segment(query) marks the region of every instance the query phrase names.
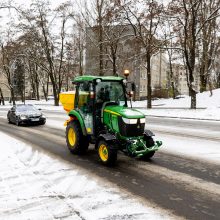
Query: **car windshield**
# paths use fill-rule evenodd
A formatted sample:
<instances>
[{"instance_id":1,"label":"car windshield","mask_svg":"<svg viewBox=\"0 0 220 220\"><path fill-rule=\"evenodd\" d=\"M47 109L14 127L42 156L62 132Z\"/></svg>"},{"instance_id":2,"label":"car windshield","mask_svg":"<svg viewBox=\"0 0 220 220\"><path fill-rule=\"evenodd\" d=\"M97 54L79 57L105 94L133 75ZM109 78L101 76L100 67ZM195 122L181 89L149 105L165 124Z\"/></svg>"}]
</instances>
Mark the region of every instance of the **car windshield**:
<instances>
[{"instance_id":1,"label":"car windshield","mask_svg":"<svg viewBox=\"0 0 220 220\"><path fill-rule=\"evenodd\" d=\"M102 81L98 83L96 87L96 100L98 103L100 99L102 102L106 102L110 101L115 102L119 105L121 106L125 106L126 104L125 96L123 87L122 82L116 81Z\"/></svg>"},{"instance_id":2,"label":"car windshield","mask_svg":"<svg viewBox=\"0 0 220 220\"><path fill-rule=\"evenodd\" d=\"M36 111L36 108L32 105L17 105L16 109L17 107L17 111L21 112L30 111Z\"/></svg>"}]
</instances>

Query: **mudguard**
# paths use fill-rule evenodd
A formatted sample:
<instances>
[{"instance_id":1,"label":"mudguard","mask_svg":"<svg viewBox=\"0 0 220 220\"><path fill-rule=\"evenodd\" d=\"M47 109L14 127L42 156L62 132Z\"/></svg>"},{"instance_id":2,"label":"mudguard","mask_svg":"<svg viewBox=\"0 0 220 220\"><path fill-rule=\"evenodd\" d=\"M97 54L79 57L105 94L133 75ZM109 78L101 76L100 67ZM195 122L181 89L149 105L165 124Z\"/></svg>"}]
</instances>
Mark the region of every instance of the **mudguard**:
<instances>
[{"instance_id":1,"label":"mudguard","mask_svg":"<svg viewBox=\"0 0 220 220\"><path fill-rule=\"evenodd\" d=\"M116 141L117 139L115 135L107 133L108 134L100 134L96 142L95 147L97 149L99 141L102 139L103 139L107 142L112 141ZM113 146L115 145L111 146L114 147L116 149L118 149L117 146Z\"/></svg>"},{"instance_id":2,"label":"mudguard","mask_svg":"<svg viewBox=\"0 0 220 220\"><path fill-rule=\"evenodd\" d=\"M155 135L152 131L148 130L145 130L144 133L145 136L150 137L155 136Z\"/></svg>"},{"instance_id":3,"label":"mudguard","mask_svg":"<svg viewBox=\"0 0 220 220\"><path fill-rule=\"evenodd\" d=\"M74 110L71 110L68 115L71 117L73 117L73 116L79 121L82 131L83 135L86 136L87 136L87 133L85 125L83 119L81 115L78 111Z\"/></svg>"}]
</instances>

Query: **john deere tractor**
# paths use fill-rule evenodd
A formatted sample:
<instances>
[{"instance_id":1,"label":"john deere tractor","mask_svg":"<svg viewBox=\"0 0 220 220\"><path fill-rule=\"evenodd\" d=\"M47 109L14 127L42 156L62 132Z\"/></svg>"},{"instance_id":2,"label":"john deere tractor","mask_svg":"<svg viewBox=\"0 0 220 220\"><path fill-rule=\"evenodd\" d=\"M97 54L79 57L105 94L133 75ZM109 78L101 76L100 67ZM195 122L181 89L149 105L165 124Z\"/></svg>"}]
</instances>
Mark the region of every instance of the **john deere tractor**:
<instances>
[{"instance_id":1,"label":"john deere tractor","mask_svg":"<svg viewBox=\"0 0 220 220\"><path fill-rule=\"evenodd\" d=\"M66 122L66 140L67 146L71 153L76 154L81 154L86 152L90 143L95 144L95 148L102 163L109 165L113 165L117 159L117 154L119 150L131 157L136 157L144 159L150 159L163 143L159 141L155 142L152 137L154 134L149 130L145 130L145 115L135 109L128 106L128 101L131 97L132 91L128 91L129 83L123 77L103 76L104 77L87 75L77 77L73 80L73 84L75 84L75 92L60 93L60 100L65 110L68 112L69 118Z\"/></svg>"}]
</instances>

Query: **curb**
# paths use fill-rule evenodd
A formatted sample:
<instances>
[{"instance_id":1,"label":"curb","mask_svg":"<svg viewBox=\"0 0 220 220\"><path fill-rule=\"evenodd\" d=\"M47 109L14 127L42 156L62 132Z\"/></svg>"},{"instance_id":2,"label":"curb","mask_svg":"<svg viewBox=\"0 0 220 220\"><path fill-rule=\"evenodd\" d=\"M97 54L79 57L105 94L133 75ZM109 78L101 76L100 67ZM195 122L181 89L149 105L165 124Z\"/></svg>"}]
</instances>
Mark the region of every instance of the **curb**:
<instances>
[{"instance_id":1,"label":"curb","mask_svg":"<svg viewBox=\"0 0 220 220\"><path fill-rule=\"evenodd\" d=\"M150 115L146 115L145 113L146 118L148 116L152 117L163 118L168 118L181 119L194 120L209 121L215 121L220 122L220 119L211 119L197 118L182 117L168 116L164 116Z\"/></svg>"}]
</instances>

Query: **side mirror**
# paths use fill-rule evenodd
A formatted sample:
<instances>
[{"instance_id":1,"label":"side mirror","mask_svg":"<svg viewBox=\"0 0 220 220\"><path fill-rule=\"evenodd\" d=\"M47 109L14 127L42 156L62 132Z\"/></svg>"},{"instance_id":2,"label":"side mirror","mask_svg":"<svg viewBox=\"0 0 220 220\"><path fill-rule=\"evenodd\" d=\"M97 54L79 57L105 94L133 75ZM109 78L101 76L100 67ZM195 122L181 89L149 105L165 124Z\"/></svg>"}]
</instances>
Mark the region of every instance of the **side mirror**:
<instances>
[{"instance_id":1,"label":"side mirror","mask_svg":"<svg viewBox=\"0 0 220 220\"><path fill-rule=\"evenodd\" d=\"M130 98L133 98L134 96L134 92L132 91L131 90L128 94Z\"/></svg>"}]
</instances>

